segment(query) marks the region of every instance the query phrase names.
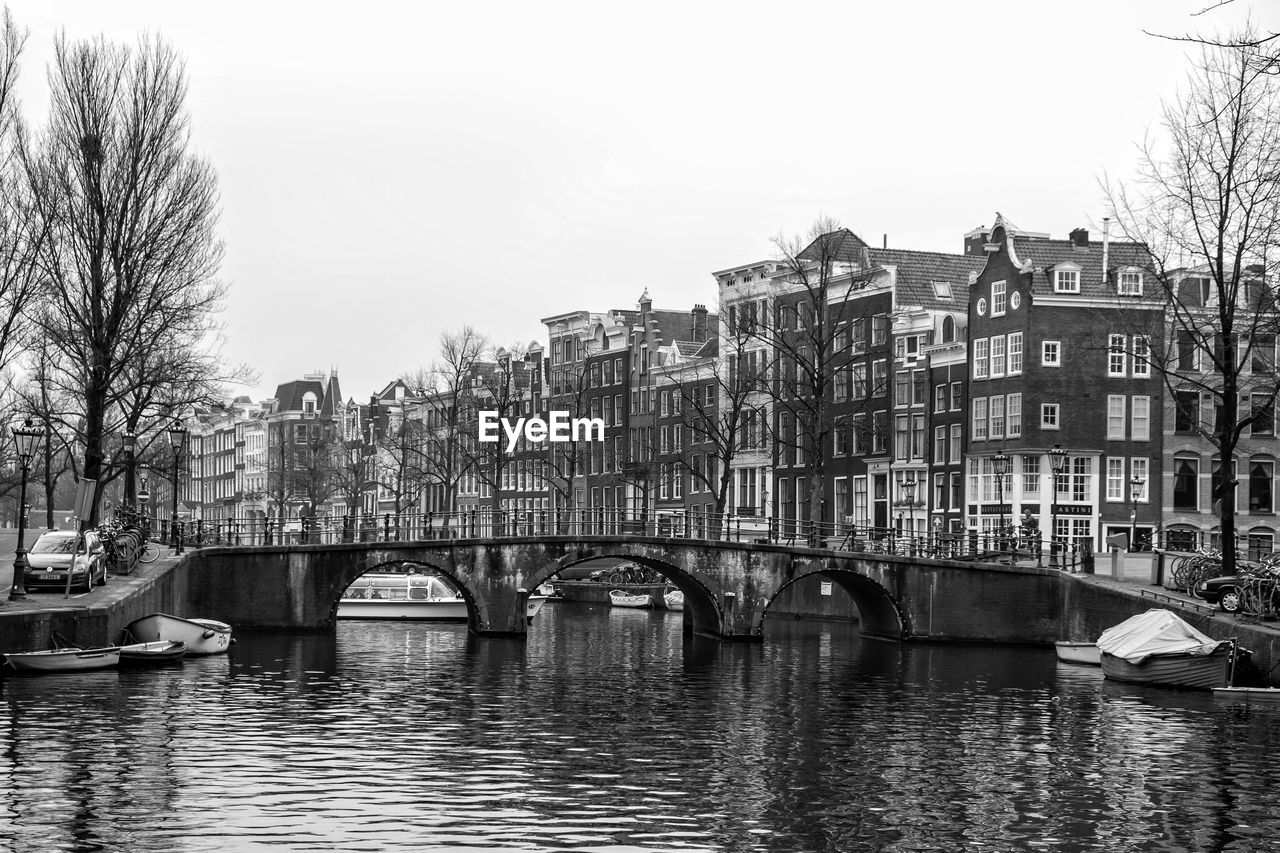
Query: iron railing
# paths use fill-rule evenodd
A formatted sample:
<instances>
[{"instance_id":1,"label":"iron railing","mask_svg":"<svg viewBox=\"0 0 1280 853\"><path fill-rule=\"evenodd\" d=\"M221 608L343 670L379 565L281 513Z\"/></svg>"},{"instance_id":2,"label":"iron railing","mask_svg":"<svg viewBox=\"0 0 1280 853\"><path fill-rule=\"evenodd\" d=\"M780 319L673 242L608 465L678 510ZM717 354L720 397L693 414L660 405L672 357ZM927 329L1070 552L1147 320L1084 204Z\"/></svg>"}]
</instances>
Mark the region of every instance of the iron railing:
<instances>
[{"instance_id":1,"label":"iron railing","mask_svg":"<svg viewBox=\"0 0 1280 853\"><path fill-rule=\"evenodd\" d=\"M588 509L507 512L482 509L446 513L356 514L288 519L246 519L194 520L160 523L164 543L172 545L180 535L184 547L400 542L471 538L521 539L549 536L640 536L705 541L728 541L974 561L1060 567L1071 571L1091 570L1093 558L1091 542L1049 541L1038 529L1010 527L1002 531L915 534L889 527L860 526L785 518L686 511L639 511L628 509L598 508Z\"/></svg>"}]
</instances>

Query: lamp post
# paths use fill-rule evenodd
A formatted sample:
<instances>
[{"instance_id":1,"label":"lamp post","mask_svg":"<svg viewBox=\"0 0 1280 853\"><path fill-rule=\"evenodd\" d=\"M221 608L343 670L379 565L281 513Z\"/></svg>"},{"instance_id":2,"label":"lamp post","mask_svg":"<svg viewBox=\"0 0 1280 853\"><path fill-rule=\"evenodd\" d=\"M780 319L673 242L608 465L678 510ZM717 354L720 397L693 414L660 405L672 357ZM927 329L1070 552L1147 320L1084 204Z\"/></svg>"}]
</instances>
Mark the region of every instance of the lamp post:
<instances>
[{"instance_id":1,"label":"lamp post","mask_svg":"<svg viewBox=\"0 0 1280 853\"><path fill-rule=\"evenodd\" d=\"M125 432L122 437L122 444L125 455L125 465L124 502L131 512L136 509L137 493L135 479L135 463L136 435L132 432Z\"/></svg>"},{"instance_id":2,"label":"lamp post","mask_svg":"<svg viewBox=\"0 0 1280 853\"><path fill-rule=\"evenodd\" d=\"M27 563L25 545L25 536L27 509L25 498L26 486L31 460L39 443L44 436L43 431L34 427L32 420L28 417L22 427L12 429L21 466L21 480L19 505L18 534L15 559L13 566L13 582L9 596L9 600L23 600L26 596L24 579Z\"/></svg>"},{"instance_id":3,"label":"lamp post","mask_svg":"<svg viewBox=\"0 0 1280 853\"><path fill-rule=\"evenodd\" d=\"M999 525L997 529L1000 545L1000 550L1004 550L1004 534L1005 522L1003 501L1004 477L1008 469L1009 457L1001 447L992 457L993 469L996 478L999 519Z\"/></svg>"},{"instance_id":4,"label":"lamp post","mask_svg":"<svg viewBox=\"0 0 1280 853\"><path fill-rule=\"evenodd\" d=\"M168 435L174 458L174 467L172 509L170 529L174 539L174 555L183 554L181 530L178 521L178 502L180 467L181 458L187 437L187 431L179 420L175 419L173 423L168 429Z\"/></svg>"},{"instance_id":5,"label":"lamp post","mask_svg":"<svg viewBox=\"0 0 1280 853\"><path fill-rule=\"evenodd\" d=\"M1131 518L1129 542L1129 551L1132 552L1138 550L1136 546L1136 525L1137 503L1142 493L1145 484L1145 480L1135 475L1130 481L1131 513Z\"/></svg>"},{"instance_id":6,"label":"lamp post","mask_svg":"<svg viewBox=\"0 0 1280 853\"><path fill-rule=\"evenodd\" d=\"M917 481L912 477L901 481L900 488L903 495L903 499L908 509L908 518L907 529L913 539L914 537L914 496L917 485Z\"/></svg>"},{"instance_id":7,"label":"lamp post","mask_svg":"<svg viewBox=\"0 0 1280 853\"><path fill-rule=\"evenodd\" d=\"M1051 565L1056 565L1056 550L1055 546L1056 528L1057 498L1059 483L1059 478L1065 466L1067 459L1067 453L1059 444L1055 444L1053 449L1049 453L1052 476L1052 495L1051 528L1049 533Z\"/></svg>"},{"instance_id":8,"label":"lamp post","mask_svg":"<svg viewBox=\"0 0 1280 853\"><path fill-rule=\"evenodd\" d=\"M149 518L147 512L147 503L149 502L150 496L148 485L148 476L143 474L141 480L141 486L137 495L138 510L137 523L143 530L145 535L149 538L150 532Z\"/></svg>"}]
</instances>

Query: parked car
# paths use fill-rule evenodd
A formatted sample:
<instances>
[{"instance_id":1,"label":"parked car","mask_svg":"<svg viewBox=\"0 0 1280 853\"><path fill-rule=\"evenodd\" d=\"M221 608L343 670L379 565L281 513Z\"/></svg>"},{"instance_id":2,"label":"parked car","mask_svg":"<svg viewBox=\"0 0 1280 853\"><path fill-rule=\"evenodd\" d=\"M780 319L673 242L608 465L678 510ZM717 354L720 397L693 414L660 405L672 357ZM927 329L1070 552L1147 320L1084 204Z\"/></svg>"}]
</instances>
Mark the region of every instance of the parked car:
<instances>
[{"instance_id":1,"label":"parked car","mask_svg":"<svg viewBox=\"0 0 1280 853\"><path fill-rule=\"evenodd\" d=\"M95 532L89 531L82 536L74 531L47 531L38 538L27 553L28 567L24 575L24 586L29 589L44 587L65 588L67 580L67 572L71 570L71 588L89 591L94 583L104 585L106 574L103 543Z\"/></svg>"},{"instance_id":2,"label":"parked car","mask_svg":"<svg viewBox=\"0 0 1280 853\"><path fill-rule=\"evenodd\" d=\"M1199 583L1194 590L1196 596L1211 604L1217 604L1222 611L1232 614L1238 613L1240 609L1239 580L1238 575L1227 575L1208 579Z\"/></svg>"}]
</instances>

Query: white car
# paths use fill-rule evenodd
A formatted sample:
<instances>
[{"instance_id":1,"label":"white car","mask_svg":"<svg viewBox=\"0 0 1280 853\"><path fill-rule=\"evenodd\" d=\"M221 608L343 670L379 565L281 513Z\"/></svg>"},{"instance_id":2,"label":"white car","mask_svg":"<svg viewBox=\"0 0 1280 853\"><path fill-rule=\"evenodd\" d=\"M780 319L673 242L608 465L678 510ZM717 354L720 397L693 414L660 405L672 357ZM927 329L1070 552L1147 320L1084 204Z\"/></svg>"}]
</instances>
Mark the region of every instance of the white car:
<instances>
[{"instance_id":1,"label":"white car","mask_svg":"<svg viewBox=\"0 0 1280 853\"><path fill-rule=\"evenodd\" d=\"M31 547L27 554L28 567L24 575L24 587L31 588L46 586L65 588L67 581L67 571L71 571L71 587L88 592L95 582L100 585L105 585L104 547L96 532L88 531L82 536L74 531L47 531L41 535Z\"/></svg>"}]
</instances>

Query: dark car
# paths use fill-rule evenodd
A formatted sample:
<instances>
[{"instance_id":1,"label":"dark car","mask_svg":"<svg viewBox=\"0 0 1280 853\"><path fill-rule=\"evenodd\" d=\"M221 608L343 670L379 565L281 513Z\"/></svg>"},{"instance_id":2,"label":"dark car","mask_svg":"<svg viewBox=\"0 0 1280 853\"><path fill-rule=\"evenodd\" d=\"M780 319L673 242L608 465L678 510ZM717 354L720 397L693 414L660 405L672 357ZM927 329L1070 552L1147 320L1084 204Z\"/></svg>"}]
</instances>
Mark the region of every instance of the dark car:
<instances>
[{"instance_id":1,"label":"dark car","mask_svg":"<svg viewBox=\"0 0 1280 853\"><path fill-rule=\"evenodd\" d=\"M38 538L27 553L28 568L24 574L24 587L31 589L46 587L65 588L67 581L67 571L71 572L71 588L88 592L94 583L105 584L104 546L96 533L90 531L82 535L74 531L47 531Z\"/></svg>"},{"instance_id":2,"label":"dark car","mask_svg":"<svg viewBox=\"0 0 1280 853\"><path fill-rule=\"evenodd\" d=\"M1220 609L1227 613L1234 614L1240 611L1241 603L1239 589L1239 575L1228 575L1211 578L1200 583L1195 589L1196 596L1211 604L1216 603Z\"/></svg>"}]
</instances>

